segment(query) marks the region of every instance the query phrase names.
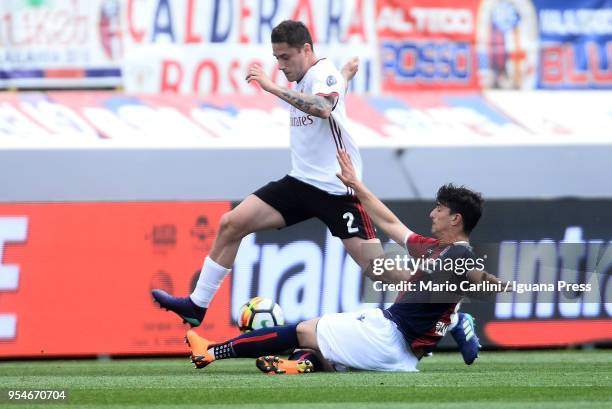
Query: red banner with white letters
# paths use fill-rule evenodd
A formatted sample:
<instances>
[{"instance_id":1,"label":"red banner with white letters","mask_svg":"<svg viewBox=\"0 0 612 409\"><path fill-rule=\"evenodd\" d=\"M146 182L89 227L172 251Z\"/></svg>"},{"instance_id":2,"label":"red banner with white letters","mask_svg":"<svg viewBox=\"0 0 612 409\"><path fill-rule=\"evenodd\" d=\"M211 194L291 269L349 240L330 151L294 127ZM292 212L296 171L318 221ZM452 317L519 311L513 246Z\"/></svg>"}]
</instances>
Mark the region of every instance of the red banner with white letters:
<instances>
[{"instance_id":1,"label":"red banner with white letters","mask_svg":"<svg viewBox=\"0 0 612 409\"><path fill-rule=\"evenodd\" d=\"M189 353L182 340L188 327L174 314L161 310L152 300L150 289L161 288L175 294L188 295L199 274L202 263L213 242L221 215L230 209L230 202L212 202L146 203L60 203L0 205L0 357L92 356L99 355ZM238 333L230 318L230 279L226 279L214 299L205 321L197 331L214 340L232 337Z\"/></svg>"}]
</instances>

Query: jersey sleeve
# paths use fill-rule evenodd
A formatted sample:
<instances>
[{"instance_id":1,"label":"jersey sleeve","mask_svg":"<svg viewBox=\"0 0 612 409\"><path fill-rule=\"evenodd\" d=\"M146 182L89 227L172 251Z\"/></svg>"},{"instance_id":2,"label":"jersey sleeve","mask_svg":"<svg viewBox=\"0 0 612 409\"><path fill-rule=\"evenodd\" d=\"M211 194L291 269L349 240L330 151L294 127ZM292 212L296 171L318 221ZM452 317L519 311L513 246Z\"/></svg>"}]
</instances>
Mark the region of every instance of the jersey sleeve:
<instances>
[{"instance_id":1,"label":"jersey sleeve","mask_svg":"<svg viewBox=\"0 0 612 409\"><path fill-rule=\"evenodd\" d=\"M406 249L412 257L418 258L424 255L427 249L433 245L439 245L439 240L432 238L423 236L413 232L409 232L406 239L405 244Z\"/></svg>"},{"instance_id":2,"label":"jersey sleeve","mask_svg":"<svg viewBox=\"0 0 612 409\"><path fill-rule=\"evenodd\" d=\"M340 97L344 92L344 79L340 73L336 70L322 68L315 71L312 83L312 93L316 95L327 96L333 96Z\"/></svg>"}]
</instances>

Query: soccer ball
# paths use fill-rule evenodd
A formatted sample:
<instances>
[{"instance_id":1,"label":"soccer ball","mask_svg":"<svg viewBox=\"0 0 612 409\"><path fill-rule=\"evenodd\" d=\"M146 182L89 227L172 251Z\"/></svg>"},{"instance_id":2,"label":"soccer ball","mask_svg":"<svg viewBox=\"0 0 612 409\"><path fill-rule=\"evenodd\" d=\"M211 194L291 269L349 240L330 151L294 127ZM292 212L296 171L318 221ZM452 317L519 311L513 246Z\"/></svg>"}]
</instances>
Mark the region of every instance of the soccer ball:
<instances>
[{"instance_id":1,"label":"soccer ball","mask_svg":"<svg viewBox=\"0 0 612 409\"><path fill-rule=\"evenodd\" d=\"M270 299L263 297L254 297L242 306L240 310L238 322L239 328L241 332L248 332L262 328L284 325L284 317L280 306Z\"/></svg>"}]
</instances>

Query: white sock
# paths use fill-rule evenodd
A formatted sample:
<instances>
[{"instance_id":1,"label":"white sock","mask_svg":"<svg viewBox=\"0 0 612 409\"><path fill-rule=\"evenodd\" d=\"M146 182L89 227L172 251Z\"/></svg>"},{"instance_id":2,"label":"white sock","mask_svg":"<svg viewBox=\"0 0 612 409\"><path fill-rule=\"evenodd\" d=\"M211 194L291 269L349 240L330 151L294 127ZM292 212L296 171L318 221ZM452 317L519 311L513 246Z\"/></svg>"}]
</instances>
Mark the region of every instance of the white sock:
<instances>
[{"instance_id":1,"label":"white sock","mask_svg":"<svg viewBox=\"0 0 612 409\"><path fill-rule=\"evenodd\" d=\"M207 256L204 262L196 287L190 297L195 304L203 308L208 308L209 304L225 277L231 270L220 265Z\"/></svg>"}]
</instances>

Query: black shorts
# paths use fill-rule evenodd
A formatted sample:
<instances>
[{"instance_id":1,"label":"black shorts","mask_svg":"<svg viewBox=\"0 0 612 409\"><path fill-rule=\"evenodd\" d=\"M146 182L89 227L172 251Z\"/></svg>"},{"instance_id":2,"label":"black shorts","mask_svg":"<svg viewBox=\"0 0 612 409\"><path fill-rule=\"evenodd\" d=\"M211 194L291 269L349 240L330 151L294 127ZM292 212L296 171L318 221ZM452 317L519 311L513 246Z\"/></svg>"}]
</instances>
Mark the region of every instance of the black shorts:
<instances>
[{"instance_id":1,"label":"black shorts","mask_svg":"<svg viewBox=\"0 0 612 409\"><path fill-rule=\"evenodd\" d=\"M290 226L314 217L320 219L329 229L334 236L344 239L355 237L366 239L372 239L376 237L372 221L357 198L351 195L334 195L287 175L280 180L271 182L254 192L255 195L281 213L287 226Z\"/></svg>"}]
</instances>

